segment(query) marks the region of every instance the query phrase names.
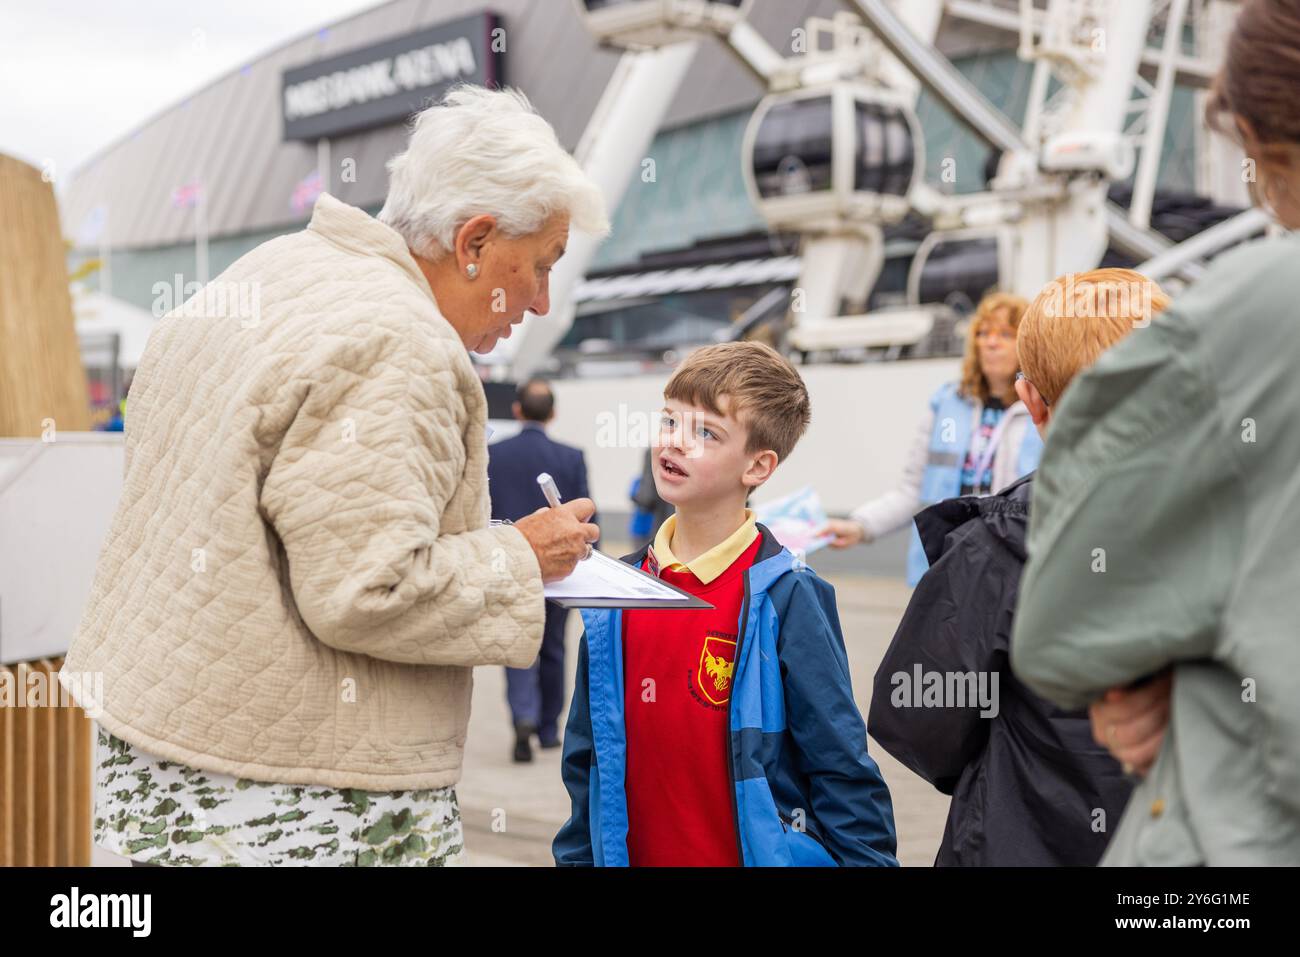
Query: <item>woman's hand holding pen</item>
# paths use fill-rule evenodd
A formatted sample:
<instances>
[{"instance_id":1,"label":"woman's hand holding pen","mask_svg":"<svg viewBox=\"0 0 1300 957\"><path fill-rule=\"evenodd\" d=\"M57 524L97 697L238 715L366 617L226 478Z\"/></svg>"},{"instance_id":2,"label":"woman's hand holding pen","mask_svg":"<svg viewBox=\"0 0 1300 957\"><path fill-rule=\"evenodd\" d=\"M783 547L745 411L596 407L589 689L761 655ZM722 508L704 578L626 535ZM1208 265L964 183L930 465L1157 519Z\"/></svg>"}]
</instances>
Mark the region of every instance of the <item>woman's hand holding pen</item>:
<instances>
[{"instance_id":1,"label":"woman's hand holding pen","mask_svg":"<svg viewBox=\"0 0 1300 957\"><path fill-rule=\"evenodd\" d=\"M571 574L579 561L589 553L589 544L599 539L599 527L586 521L595 513L594 501L585 497L562 503L556 507L544 507L512 524L525 536L536 555L544 583L559 580Z\"/></svg>"}]
</instances>

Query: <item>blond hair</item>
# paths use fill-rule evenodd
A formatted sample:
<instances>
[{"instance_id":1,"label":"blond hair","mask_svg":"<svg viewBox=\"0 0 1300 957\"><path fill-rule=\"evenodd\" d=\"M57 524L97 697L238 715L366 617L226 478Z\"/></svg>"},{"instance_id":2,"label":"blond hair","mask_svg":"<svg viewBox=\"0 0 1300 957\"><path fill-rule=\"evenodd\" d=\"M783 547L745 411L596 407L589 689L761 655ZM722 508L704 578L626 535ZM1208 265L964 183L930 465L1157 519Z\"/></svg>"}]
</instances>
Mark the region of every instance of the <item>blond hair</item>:
<instances>
[{"instance_id":1,"label":"blond hair","mask_svg":"<svg viewBox=\"0 0 1300 957\"><path fill-rule=\"evenodd\" d=\"M1017 345L1020 368L1049 406L1057 403L1072 379L1135 327L1143 327L1171 301L1156 282L1131 269L1107 268L1064 275L1046 285L1029 307L1020 324Z\"/></svg>"},{"instance_id":2,"label":"blond hair","mask_svg":"<svg viewBox=\"0 0 1300 957\"><path fill-rule=\"evenodd\" d=\"M958 394L967 399L975 399L986 405L993 394L980 366L977 343L977 335L982 327L992 322L1005 321L1017 332L1022 318L1028 306L1028 301L1022 297L1009 293L995 292L982 297L968 326L958 389Z\"/></svg>"},{"instance_id":3,"label":"blond hair","mask_svg":"<svg viewBox=\"0 0 1300 957\"><path fill-rule=\"evenodd\" d=\"M719 400L725 395L729 401L728 413L748 428L747 453L770 449L784 462L810 423L810 402L807 390L799 374L789 361L768 345L750 340L707 346L692 352L675 371L665 388L665 398L682 401L723 416Z\"/></svg>"}]
</instances>

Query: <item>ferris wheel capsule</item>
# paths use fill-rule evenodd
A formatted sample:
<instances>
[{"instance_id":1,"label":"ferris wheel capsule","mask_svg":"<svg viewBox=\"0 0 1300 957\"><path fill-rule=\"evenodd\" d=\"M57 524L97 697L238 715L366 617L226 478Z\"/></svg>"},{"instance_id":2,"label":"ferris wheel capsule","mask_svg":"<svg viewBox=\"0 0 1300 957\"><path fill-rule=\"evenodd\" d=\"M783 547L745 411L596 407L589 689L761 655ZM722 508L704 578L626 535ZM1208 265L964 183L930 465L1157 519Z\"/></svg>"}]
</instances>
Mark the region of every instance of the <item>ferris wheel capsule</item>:
<instances>
[{"instance_id":1,"label":"ferris wheel capsule","mask_svg":"<svg viewBox=\"0 0 1300 957\"><path fill-rule=\"evenodd\" d=\"M922 239L913 256L907 280L907 302L911 305L945 303L963 315L972 312L984 295L995 290L1009 291L1014 288L1014 231L1007 226L994 226L932 231Z\"/></svg>"},{"instance_id":2,"label":"ferris wheel capsule","mask_svg":"<svg viewBox=\"0 0 1300 957\"><path fill-rule=\"evenodd\" d=\"M908 195L924 169L924 143L919 123L911 106L890 92L845 79L820 88L769 94L754 111L744 136L744 177L752 202L772 227L803 231L841 228L854 223L889 223L904 218L910 207Z\"/></svg>"}]
</instances>

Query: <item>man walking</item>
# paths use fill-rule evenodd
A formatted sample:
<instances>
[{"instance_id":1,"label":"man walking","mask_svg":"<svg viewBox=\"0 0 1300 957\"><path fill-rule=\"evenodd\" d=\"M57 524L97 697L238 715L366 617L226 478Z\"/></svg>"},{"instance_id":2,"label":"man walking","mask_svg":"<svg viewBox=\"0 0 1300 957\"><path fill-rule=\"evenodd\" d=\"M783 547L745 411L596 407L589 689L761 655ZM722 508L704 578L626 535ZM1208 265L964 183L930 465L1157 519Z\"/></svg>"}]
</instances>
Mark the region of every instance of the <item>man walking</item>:
<instances>
[{"instance_id":1,"label":"man walking","mask_svg":"<svg viewBox=\"0 0 1300 957\"><path fill-rule=\"evenodd\" d=\"M588 497L587 471L582 450L549 439L544 428L554 417L554 396L546 380L535 378L521 384L511 411L522 424L519 434L488 446L488 471L492 518L515 521L548 504L536 481L538 473L549 472L564 500ZM543 749L559 747L558 720L563 707L565 672L564 630L568 611L548 603L545 612L544 635L539 657L529 668L506 668L508 701L515 729L514 761L527 763L533 759L531 737L536 734Z\"/></svg>"}]
</instances>

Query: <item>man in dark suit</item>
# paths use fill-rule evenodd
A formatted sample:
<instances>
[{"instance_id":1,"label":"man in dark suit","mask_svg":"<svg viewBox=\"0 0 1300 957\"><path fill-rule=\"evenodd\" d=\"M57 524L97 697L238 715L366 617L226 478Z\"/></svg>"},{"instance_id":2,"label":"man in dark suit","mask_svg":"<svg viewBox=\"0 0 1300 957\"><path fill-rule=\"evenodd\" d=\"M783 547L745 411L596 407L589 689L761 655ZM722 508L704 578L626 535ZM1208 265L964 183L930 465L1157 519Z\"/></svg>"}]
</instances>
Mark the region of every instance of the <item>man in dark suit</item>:
<instances>
[{"instance_id":1,"label":"man in dark suit","mask_svg":"<svg viewBox=\"0 0 1300 957\"><path fill-rule=\"evenodd\" d=\"M488 473L492 518L515 521L548 504L536 480L539 473L550 473L563 500L589 496L587 473L582 450L549 439L544 428L554 417L554 396L546 380L534 378L520 385L511 411L523 426L517 435L489 445ZM507 668L507 695L516 734L514 761L527 762L532 760L531 736L537 734L541 748L559 747L558 720L562 709L565 683L564 636L567 611L547 602L545 612L545 628L539 659L528 669Z\"/></svg>"}]
</instances>

